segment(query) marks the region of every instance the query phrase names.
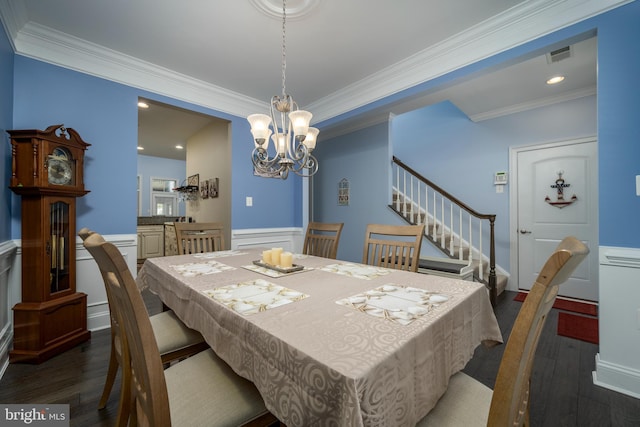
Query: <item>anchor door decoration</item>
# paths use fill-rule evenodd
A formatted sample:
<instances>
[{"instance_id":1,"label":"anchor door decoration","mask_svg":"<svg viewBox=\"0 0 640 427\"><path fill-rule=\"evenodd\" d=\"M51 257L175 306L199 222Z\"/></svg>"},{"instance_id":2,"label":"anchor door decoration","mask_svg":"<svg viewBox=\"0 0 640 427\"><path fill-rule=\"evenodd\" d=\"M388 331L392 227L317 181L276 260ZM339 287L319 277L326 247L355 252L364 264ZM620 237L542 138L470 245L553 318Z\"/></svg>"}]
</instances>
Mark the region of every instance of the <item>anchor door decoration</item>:
<instances>
[{"instance_id":1,"label":"anchor door decoration","mask_svg":"<svg viewBox=\"0 0 640 427\"><path fill-rule=\"evenodd\" d=\"M545 197L545 202L553 206L561 209L577 201L577 197L574 193L569 200L564 198L564 190L570 187L570 184L566 183L563 177L564 171L558 171L558 178L554 181L556 183L549 186L557 191L556 200L554 201L548 196Z\"/></svg>"}]
</instances>

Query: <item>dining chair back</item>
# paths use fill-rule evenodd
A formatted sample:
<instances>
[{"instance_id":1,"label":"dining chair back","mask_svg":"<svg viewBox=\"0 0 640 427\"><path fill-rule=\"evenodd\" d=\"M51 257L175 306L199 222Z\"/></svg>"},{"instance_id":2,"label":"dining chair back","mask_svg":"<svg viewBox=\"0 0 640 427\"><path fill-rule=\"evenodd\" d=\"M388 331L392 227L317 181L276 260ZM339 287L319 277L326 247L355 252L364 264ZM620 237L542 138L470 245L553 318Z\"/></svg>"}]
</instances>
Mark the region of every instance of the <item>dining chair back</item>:
<instances>
[{"instance_id":1,"label":"dining chair back","mask_svg":"<svg viewBox=\"0 0 640 427\"><path fill-rule=\"evenodd\" d=\"M420 251L425 228L425 224L415 225L398 225L368 224L366 231L362 263L365 264L389 268L417 272L418 268Z\"/></svg>"},{"instance_id":2,"label":"dining chair back","mask_svg":"<svg viewBox=\"0 0 640 427\"><path fill-rule=\"evenodd\" d=\"M110 325L111 343L109 363L106 380L98 406L99 410L105 408L116 378L118 369L121 366L127 367L122 372L120 395L116 424L118 427L127 425L131 410L130 405L129 393L131 377L128 360L123 360L121 343L122 339L121 335L122 331L119 325L115 314L111 308L112 304L112 299L109 288L106 285L105 273L101 268L100 271L104 282L110 313ZM78 234L84 242L90 236L95 234L95 240L101 242L105 241L102 236L86 228L82 228Z\"/></svg>"},{"instance_id":3,"label":"dining chair back","mask_svg":"<svg viewBox=\"0 0 640 427\"><path fill-rule=\"evenodd\" d=\"M175 226L178 254L188 254L210 252L219 251L225 249L224 230L223 224L218 222L200 223L175 222Z\"/></svg>"},{"instance_id":4,"label":"dining chair back","mask_svg":"<svg viewBox=\"0 0 640 427\"><path fill-rule=\"evenodd\" d=\"M247 422L256 422L258 418L265 421L254 425L269 425L278 420L266 410L259 393L252 383L238 376L220 359L210 349L176 363L164 370L153 329L144 302L126 262L117 247L95 235L89 235L83 243L103 270L107 286L112 297L112 309L123 332L121 341L123 361L131 364L132 399L134 411L131 424L142 426L161 427L191 425L243 425Z\"/></svg>"},{"instance_id":5,"label":"dining chair back","mask_svg":"<svg viewBox=\"0 0 640 427\"><path fill-rule=\"evenodd\" d=\"M122 373L119 404L116 422L116 426L127 426L131 410L130 403L130 384L131 378L130 363L124 359L122 351L122 330L113 310L113 299L110 288L107 284L107 273L106 266L102 264L96 259L104 284L110 312L110 319L111 345L109 363L104 388L98 406L99 410L105 408L116 378L119 367L122 367ZM167 311L150 316L153 331L158 343L162 363L166 364L198 353L208 348L206 343L200 333L187 327L178 319L172 311ZM82 228L78 233L84 243L91 235L95 243L105 243L103 236L87 228Z\"/></svg>"},{"instance_id":6,"label":"dining chair back","mask_svg":"<svg viewBox=\"0 0 640 427\"><path fill-rule=\"evenodd\" d=\"M303 246L303 254L311 255L333 259L336 259L339 241L341 232L345 223L331 223L309 222L306 233Z\"/></svg>"},{"instance_id":7,"label":"dining chair back","mask_svg":"<svg viewBox=\"0 0 640 427\"><path fill-rule=\"evenodd\" d=\"M418 427L435 426L518 426L529 425L530 386L534 358L541 332L549 313L555 301L560 285L566 281L589 253L588 247L576 238L570 236L563 239L546 261L524 301L512 328L499 368L493 391L481 383L461 372L454 375L445 394L430 413L418 423Z\"/></svg>"}]
</instances>

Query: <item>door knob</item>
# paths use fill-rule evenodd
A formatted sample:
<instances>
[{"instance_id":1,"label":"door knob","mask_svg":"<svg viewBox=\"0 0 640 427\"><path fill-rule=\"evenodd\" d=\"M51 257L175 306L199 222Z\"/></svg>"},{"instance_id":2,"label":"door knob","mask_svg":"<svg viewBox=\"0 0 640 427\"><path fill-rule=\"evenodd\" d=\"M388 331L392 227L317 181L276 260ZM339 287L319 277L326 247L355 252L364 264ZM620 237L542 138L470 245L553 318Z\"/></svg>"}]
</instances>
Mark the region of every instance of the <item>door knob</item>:
<instances>
[{"instance_id":1,"label":"door knob","mask_svg":"<svg viewBox=\"0 0 640 427\"><path fill-rule=\"evenodd\" d=\"M525 230L526 229L521 229L519 230L520 234L531 234L531 231Z\"/></svg>"}]
</instances>

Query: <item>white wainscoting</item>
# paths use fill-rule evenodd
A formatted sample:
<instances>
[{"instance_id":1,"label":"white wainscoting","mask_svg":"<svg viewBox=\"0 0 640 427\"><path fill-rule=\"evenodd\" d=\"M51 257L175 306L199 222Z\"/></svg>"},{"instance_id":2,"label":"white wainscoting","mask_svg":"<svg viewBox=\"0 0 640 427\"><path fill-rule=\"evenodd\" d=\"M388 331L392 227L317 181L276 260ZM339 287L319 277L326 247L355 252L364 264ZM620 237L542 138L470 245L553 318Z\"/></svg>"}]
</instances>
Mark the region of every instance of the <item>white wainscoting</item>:
<instances>
[{"instance_id":1,"label":"white wainscoting","mask_svg":"<svg viewBox=\"0 0 640 427\"><path fill-rule=\"evenodd\" d=\"M0 242L0 379L8 364L9 352L12 347L13 331L13 318L12 307L21 301L21 267L22 253L20 240ZM92 331L108 328L110 324L109 309L104 286L97 264L83 246L81 239L77 238L76 243L76 290L87 294L87 328ZM254 247L281 247L287 251L301 253L304 235L302 228L278 228L276 229L254 229L232 230L231 249L242 249ZM137 234L127 235L104 235L105 239L117 246L123 255L134 277L137 271Z\"/></svg>"},{"instance_id":2,"label":"white wainscoting","mask_svg":"<svg viewBox=\"0 0 640 427\"><path fill-rule=\"evenodd\" d=\"M0 243L0 379L7 368L9 361L9 352L12 346L13 332L13 324L12 303L15 299L11 285L14 261L16 257L17 245L12 241Z\"/></svg>"},{"instance_id":3,"label":"white wainscoting","mask_svg":"<svg viewBox=\"0 0 640 427\"><path fill-rule=\"evenodd\" d=\"M13 330L13 318L12 307L21 301L21 267L22 253L20 240L0 243L0 379L6 369L9 359L9 352L12 348ZM89 330L97 330L106 328L110 326L109 310L104 285L97 265L91 256L83 247L81 239L77 238L76 245L76 290L87 294L87 326ZM123 254L135 277L137 258L137 234L130 235L110 235L104 236L106 240L116 245Z\"/></svg>"},{"instance_id":4,"label":"white wainscoting","mask_svg":"<svg viewBox=\"0 0 640 427\"><path fill-rule=\"evenodd\" d=\"M83 292L87 294L87 328L92 331L110 327L110 319L109 308L104 284L97 265L89 253L82 245L82 241L78 238L76 249L76 288L78 292ZM116 246L123 255L134 277L135 277L137 269L137 234L132 235L108 235L104 236L105 239Z\"/></svg>"},{"instance_id":5,"label":"white wainscoting","mask_svg":"<svg viewBox=\"0 0 640 427\"><path fill-rule=\"evenodd\" d=\"M599 271L599 352L596 356L596 369L593 373L594 384L640 399L640 248L603 247L602 245L599 249L600 264Z\"/></svg>"},{"instance_id":6,"label":"white wainscoting","mask_svg":"<svg viewBox=\"0 0 640 427\"><path fill-rule=\"evenodd\" d=\"M232 230L231 235L231 249L240 249L260 247L267 248L278 247L282 247L284 251L289 251L295 253L301 253L303 244L304 232L302 228L272 228L270 229L242 229Z\"/></svg>"}]
</instances>

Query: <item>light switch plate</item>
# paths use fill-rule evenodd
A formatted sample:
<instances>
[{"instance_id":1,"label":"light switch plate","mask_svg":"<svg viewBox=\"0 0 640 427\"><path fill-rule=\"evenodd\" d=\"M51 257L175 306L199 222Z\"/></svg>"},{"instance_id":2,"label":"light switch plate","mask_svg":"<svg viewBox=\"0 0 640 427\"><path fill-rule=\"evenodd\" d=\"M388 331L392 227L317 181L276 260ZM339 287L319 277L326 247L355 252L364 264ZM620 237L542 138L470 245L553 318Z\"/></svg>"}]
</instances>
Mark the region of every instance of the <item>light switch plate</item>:
<instances>
[{"instance_id":1,"label":"light switch plate","mask_svg":"<svg viewBox=\"0 0 640 427\"><path fill-rule=\"evenodd\" d=\"M253 205L253 201L252 197L246 197L246 206L248 207L252 207Z\"/></svg>"},{"instance_id":2,"label":"light switch plate","mask_svg":"<svg viewBox=\"0 0 640 427\"><path fill-rule=\"evenodd\" d=\"M639 196L640 196L640 175L637 175L636 178L636 195Z\"/></svg>"}]
</instances>

